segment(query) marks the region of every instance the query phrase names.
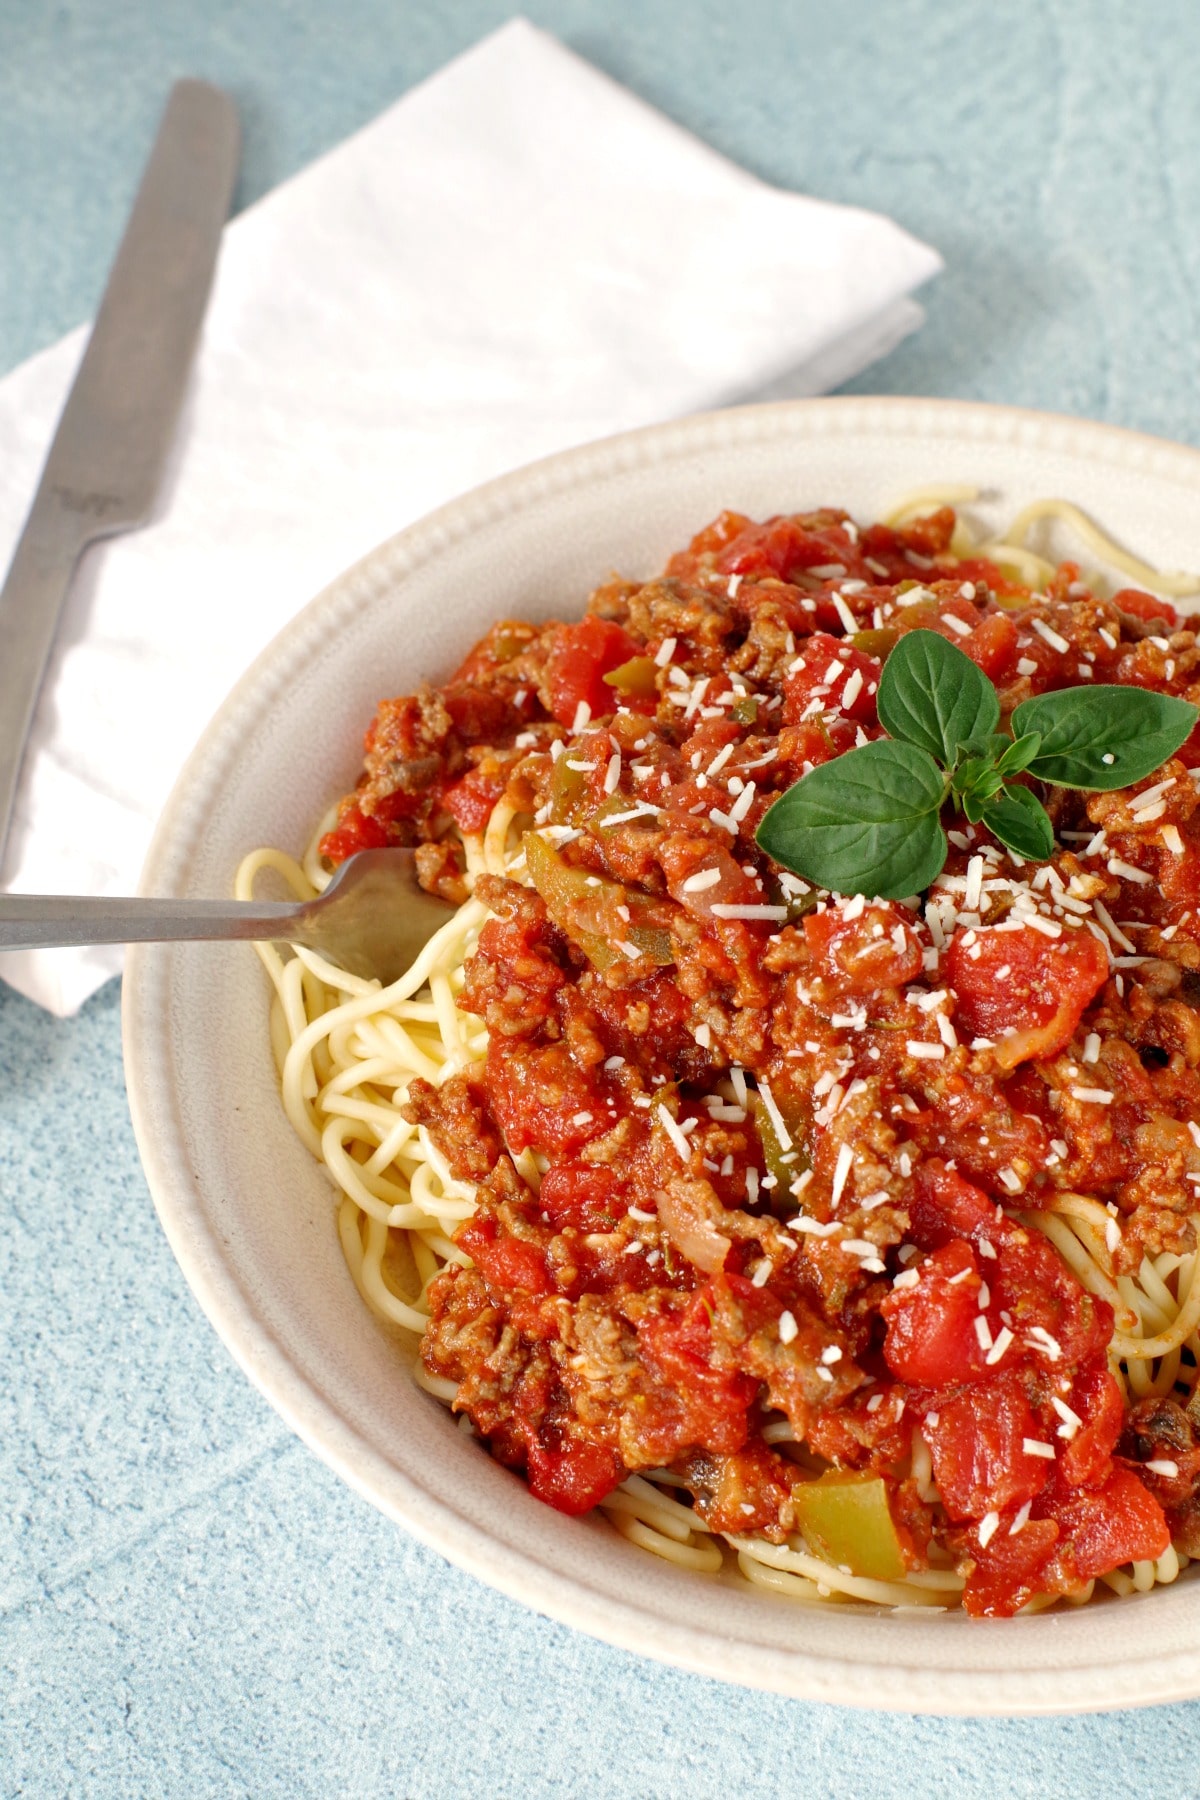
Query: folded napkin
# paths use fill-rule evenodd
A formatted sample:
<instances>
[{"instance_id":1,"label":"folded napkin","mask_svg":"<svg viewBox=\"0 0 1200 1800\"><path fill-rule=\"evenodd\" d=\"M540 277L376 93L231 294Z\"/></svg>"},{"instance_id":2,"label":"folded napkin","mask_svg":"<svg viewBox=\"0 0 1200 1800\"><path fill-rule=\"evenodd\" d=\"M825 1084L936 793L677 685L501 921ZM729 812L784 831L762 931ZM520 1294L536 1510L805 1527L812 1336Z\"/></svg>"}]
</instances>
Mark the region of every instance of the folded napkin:
<instances>
[{"instance_id":1,"label":"folded napkin","mask_svg":"<svg viewBox=\"0 0 1200 1800\"><path fill-rule=\"evenodd\" d=\"M571 444L768 391L817 394L852 376L922 322L910 292L941 268L939 256L882 217L774 190L723 159L525 21L515 20L415 89L372 124L246 211L227 229L170 481L152 526L90 551L75 581L34 726L0 885L23 892L131 893L156 817L191 746L237 675L303 603L352 561L409 521L484 479ZM86 339L81 328L0 381L0 566L6 563ZM54 1012L68 1016L121 965L118 950L9 954L0 964L4 979Z\"/></svg>"}]
</instances>

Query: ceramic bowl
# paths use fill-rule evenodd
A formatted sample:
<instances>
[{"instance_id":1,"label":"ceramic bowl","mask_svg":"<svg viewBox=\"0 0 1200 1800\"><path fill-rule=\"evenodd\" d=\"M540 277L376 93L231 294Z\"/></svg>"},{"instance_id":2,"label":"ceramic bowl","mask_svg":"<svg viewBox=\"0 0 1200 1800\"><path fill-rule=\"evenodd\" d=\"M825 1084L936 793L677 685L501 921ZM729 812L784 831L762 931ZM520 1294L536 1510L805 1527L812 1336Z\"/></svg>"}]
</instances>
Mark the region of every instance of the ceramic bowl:
<instances>
[{"instance_id":1,"label":"ceramic bowl","mask_svg":"<svg viewBox=\"0 0 1200 1800\"><path fill-rule=\"evenodd\" d=\"M712 1676L802 1697L901 1710L977 1714L1054 1712L1172 1700L1200 1695L1200 1578L1132 1597L1000 1623L796 1602L728 1578L685 1573L637 1549L596 1517L572 1521L533 1500L520 1480L490 1461L412 1381L394 1340L363 1306L341 1257L328 1183L283 1119L267 1038L267 980L248 946L139 947L130 954L124 1001L128 1086L139 1145L163 1228L203 1309L241 1367L313 1451L391 1518L453 1561L533 1608L625 1648ZM997 525L1035 496L1068 496L1159 567L1186 568L1200 561L1200 453L1093 424L974 404L838 398L725 411L622 436L547 459L464 496L375 549L309 605L248 670L193 753L164 812L142 880L146 893L225 895L243 852L267 841L299 852L324 807L354 783L365 725L381 697L445 675L497 616L572 615L610 570L645 578L723 506L760 516L833 502L871 520L904 492L930 482L975 483L984 491L976 513Z\"/></svg>"}]
</instances>

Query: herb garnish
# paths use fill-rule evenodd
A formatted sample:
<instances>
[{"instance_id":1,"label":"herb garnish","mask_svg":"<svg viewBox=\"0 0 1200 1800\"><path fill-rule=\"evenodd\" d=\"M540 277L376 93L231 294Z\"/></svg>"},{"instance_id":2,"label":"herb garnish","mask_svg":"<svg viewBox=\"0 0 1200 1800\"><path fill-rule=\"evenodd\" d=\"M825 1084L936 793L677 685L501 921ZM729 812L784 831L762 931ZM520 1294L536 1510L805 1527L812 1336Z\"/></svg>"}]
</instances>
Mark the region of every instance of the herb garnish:
<instances>
[{"instance_id":1,"label":"herb garnish","mask_svg":"<svg viewBox=\"0 0 1200 1800\"><path fill-rule=\"evenodd\" d=\"M1011 715L1011 736L1000 731L1000 703L993 683L967 655L936 632L920 629L901 636L885 663L877 697L878 718L889 736L838 756L802 777L771 806L758 829L757 843L775 861L824 888L844 894L900 899L927 889L945 865L948 845L939 814L948 801L1023 859L1046 860L1054 849L1053 823L1032 790L1012 779L1022 774L1040 782L1089 791L1110 791L1142 779L1178 750L1200 719L1200 710L1187 702L1134 686L1097 685L1050 692L1021 703Z\"/></svg>"}]
</instances>

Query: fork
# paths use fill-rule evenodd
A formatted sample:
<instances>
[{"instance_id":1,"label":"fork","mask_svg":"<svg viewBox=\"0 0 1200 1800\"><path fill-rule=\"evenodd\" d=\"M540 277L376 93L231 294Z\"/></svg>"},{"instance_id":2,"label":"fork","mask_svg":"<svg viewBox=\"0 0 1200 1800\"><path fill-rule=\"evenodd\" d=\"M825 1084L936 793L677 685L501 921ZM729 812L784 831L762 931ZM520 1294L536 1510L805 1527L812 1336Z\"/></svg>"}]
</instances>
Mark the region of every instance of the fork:
<instances>
[{"instance_id":1,"label":"fork","mask_svg":"<svg viewBox=\"0 0 1200 1800\"><path fill-rule=\"evenodd\" d=\"M0 894L0 951L151 941L273 940L302 945L327 957L349 973L389 983L401 976L454 909L419 886L412 850L393 848L361 851L341 865L320 897L308 901L287 903L251 901L26 895Z\"/></svg>"}]
</instances>

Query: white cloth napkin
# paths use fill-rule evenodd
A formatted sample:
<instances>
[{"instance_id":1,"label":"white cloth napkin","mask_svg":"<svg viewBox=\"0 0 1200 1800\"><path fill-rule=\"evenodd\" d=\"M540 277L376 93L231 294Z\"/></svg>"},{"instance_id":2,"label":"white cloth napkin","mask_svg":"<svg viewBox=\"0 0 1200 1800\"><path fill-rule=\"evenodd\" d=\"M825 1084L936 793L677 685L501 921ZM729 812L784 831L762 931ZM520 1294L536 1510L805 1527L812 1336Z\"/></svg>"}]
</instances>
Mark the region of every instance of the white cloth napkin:
<instances>
[{"instance_id":1,"label":"white cloth napkin","mask_svg":"<svg viewBox=\"0 0 1200 1800\"><path fill-rule=\"evenodd\" d=\"M718 155L523 20L515 20L417 88L373 123L242 214L228 228L170 479L152 526L88 552L72 591L29 745L2 884L18 892L131 893L157 815L190 748L234 679L302 604L353 560L406 523L485 478L571 444L785 386L791 394L824 392L864 367L922 322L910 292L942 267L937 254L882 217L771 189ZM86 338L80 328L0 381L0 567L7 563ZM121 966L118 950L7 954L0 973L27 996L65 1017Z\"/></svg>"}]
</instances>

